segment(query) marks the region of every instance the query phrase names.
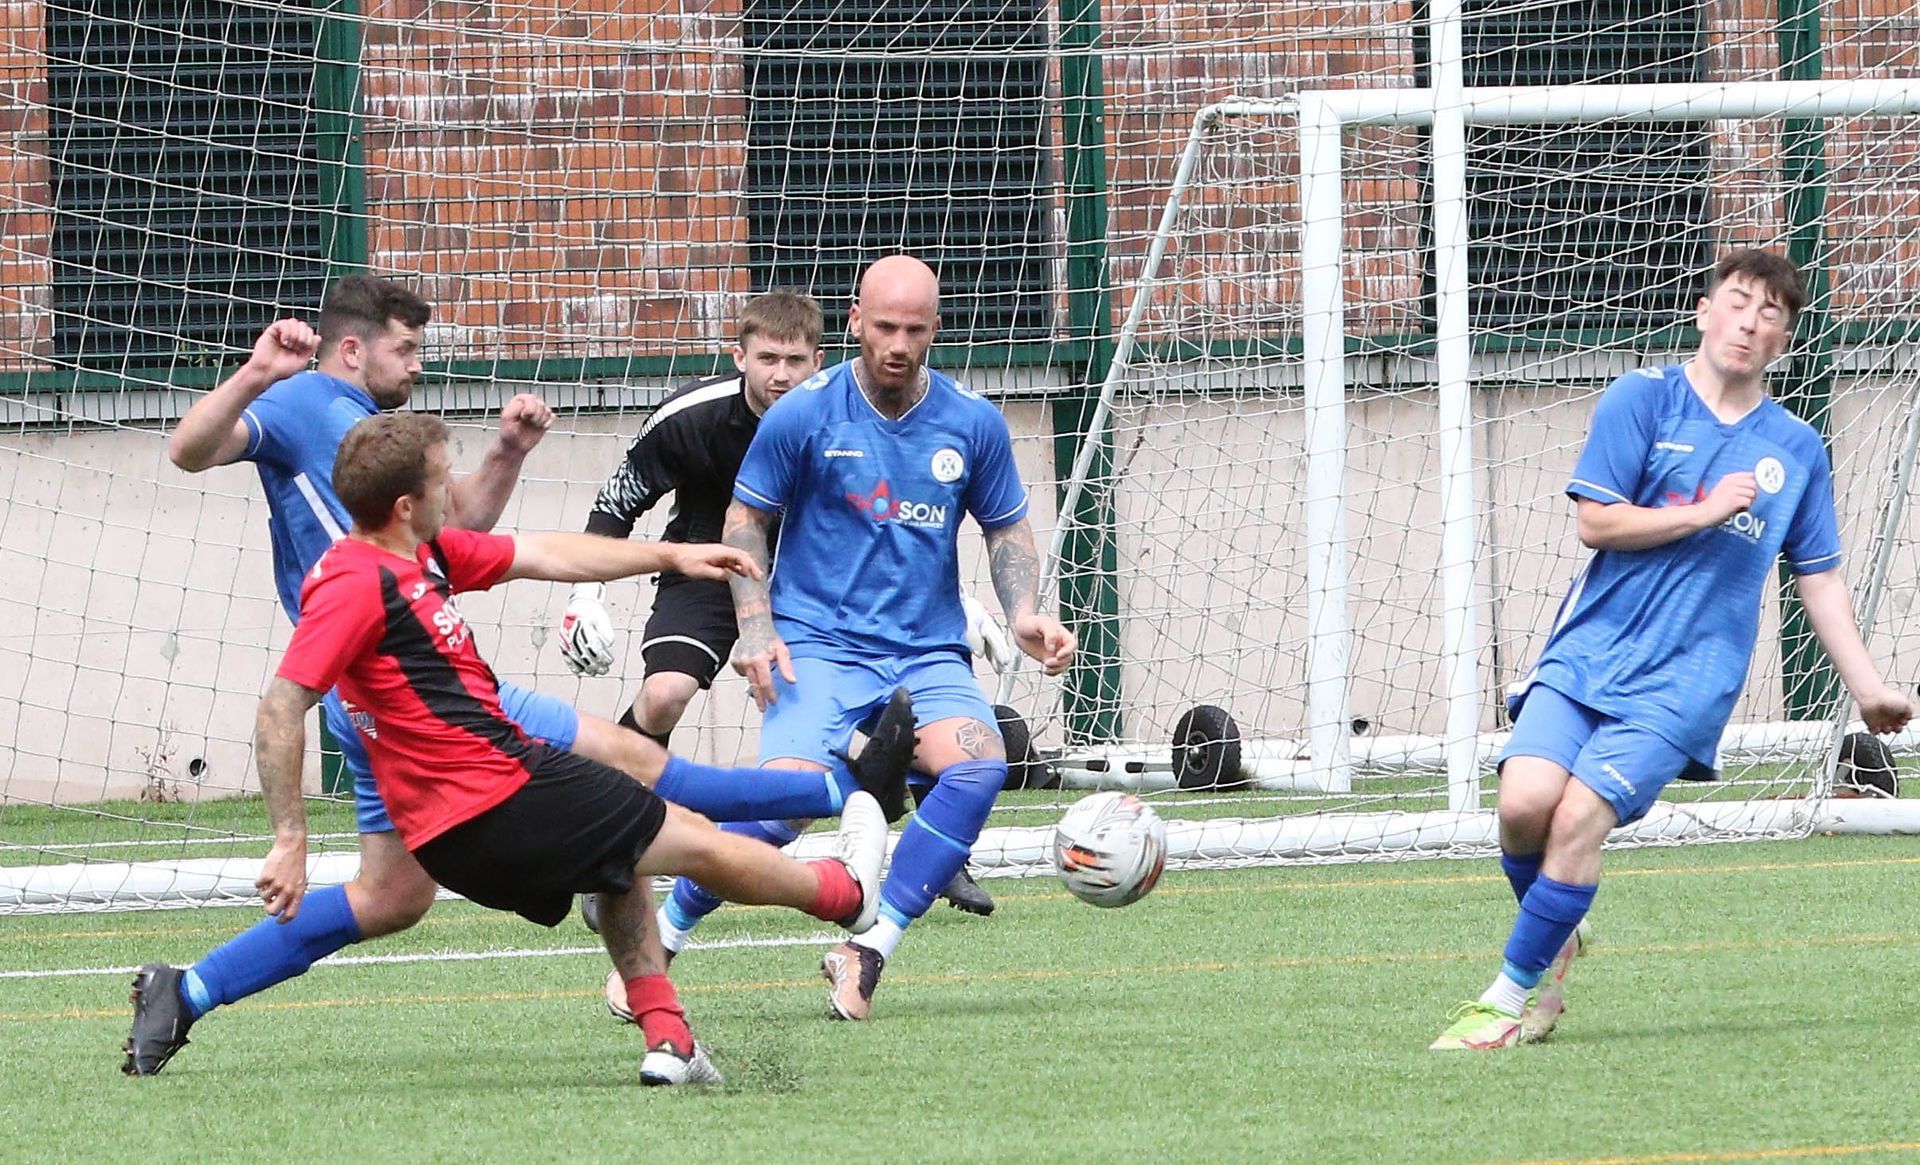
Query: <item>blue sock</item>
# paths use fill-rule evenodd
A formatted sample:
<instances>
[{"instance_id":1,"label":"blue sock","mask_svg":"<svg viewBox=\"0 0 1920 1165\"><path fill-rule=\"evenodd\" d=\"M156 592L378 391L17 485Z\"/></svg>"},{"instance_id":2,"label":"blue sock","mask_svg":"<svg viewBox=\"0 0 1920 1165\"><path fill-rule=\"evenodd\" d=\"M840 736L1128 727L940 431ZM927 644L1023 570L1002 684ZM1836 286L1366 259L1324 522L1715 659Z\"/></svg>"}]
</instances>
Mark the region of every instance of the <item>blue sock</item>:
<instances>
[{"instance_id":1,"label":"blue sock","mask_svg":"<svg viewBox=\"0 0 1920 1165\"><path fill-rule=\"evenodd\" d=\"M755 768L727 768L698 764L679 757L670 757L654 789L656 795L720 822L751 822L773 818L810 818L836 815L845 800L834 774L803 770Z\"/></svg>"},{"instance_id":2,"label":"blue sock","mask_svg":"<svg viewBox=\"0 0 1920 1165\"><path fill-rule=\"evenodd\" d=\"M1543 874L1538 876L1525 895L1505 950L1503 973L1525 988L1534 986L1590 908L1598 886L1562 883Z\"/></svg>"},{"instance_id":3,"label":"blue sock","mask_svg":"<svg viewBox=\"0 0 1920 1165\"><path fill-rule=\"evenodd\" d=\"M690 930L703 918L721 906L725 901L689 878L678 877L664 905L667 919L680 930ZM725 823L719 827L726 832L761 840L778 848L792 842L801 831L785 819L761 821Z\"/></svg>"},{"instance_id":4,"label":"blue sock","mask_svg":"<svg viewBox=\"0 0 1920 1165\"><path fill-rule=\"evenodd\" d=\"M903 928L922 915L963 865L1009 772L1005 759L967 761L948 767L938 775L937 783L923 796L900 836L882 892L881 913Z\"/></svg>"},{"instance_id":5,"label":"blue sock","mask_svg":"<svg viewBox=\"0 0 1920 1165\"><path fill-rule=\"evenodd\" d=\"M305 972L315 961L362 939L361 929L353 916L344 886L334 886L307 893L294 920L285 924L268 917L204 956L184 974L181 990L191 1016L196 1019L219 1005L232 1003Z\"/></svg>"},{"instance_id":6,"label":"blue sock","mask_svg":"<svg viewBox=\"0 0 1920 1165\"><path fill-rule=\"evenodd\" d=\"M1517 901L1523 901L1529 889L1539 875L1544 855L1540 854L1516 855L1503 850L1500 858L1501 866L1511 886Z\"/></svg>"}]
</instances>

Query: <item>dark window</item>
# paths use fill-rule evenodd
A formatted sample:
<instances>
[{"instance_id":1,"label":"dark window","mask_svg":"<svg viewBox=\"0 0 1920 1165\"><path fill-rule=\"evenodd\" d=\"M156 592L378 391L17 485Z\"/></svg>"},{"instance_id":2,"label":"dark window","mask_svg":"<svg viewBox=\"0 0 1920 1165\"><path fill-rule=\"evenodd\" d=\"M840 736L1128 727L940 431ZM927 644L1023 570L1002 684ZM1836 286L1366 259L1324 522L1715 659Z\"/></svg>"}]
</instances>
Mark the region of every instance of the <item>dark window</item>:
<instances>
[{"instance_id":1,"label":"dark window","mask_svg":"<svg viewBox=\"0 0 1920 1165\"><path fill-rule=\"evenodd\" d=\"M746 0L743 31L749 111L746 189L752 287L799 287L817 295L827 312L828 340L843 334L846 309L860 269L885 254L903 251L927 260L942 277L943 340L998 341L1048 336L1052 303L1047 190L1043 183L1047 22L1037 0Z\"/></svg>"},{"instance_id":2,"label":"dark window","mask_svg":"<svg viewBox=\"0 0 1920 1165\"><path fill-rule=\"evenodd\" d=\"M1644 328L1672 323L1690 311L1709 260L1709 135L1703 122L1624 123L1503 127L1469 126L1467 184L1473 323L1482 328ZM1463 34L1466 86L1667 83L1705 80L1706 48L1700 0L1563 0L1522 6L1465 0ZM1430 84L1425 0L1416 0L1416 59L1420 85Z\"/></svg>"},{"instance_id":3,"label":"dark window","mask_svg":"<svg viewBox=\"0 0 1920 1165\"><path fill-rule=\"evenodd\" d=\"M49 63L55 350L58 358L96 367L205 361L224 348L249 348L256 333L284 309L317 305L324 279L312 91L316 32L314 14L302 6L233 4L227 0L70 0L45 7Z\"/></svg>"}]
</instances>

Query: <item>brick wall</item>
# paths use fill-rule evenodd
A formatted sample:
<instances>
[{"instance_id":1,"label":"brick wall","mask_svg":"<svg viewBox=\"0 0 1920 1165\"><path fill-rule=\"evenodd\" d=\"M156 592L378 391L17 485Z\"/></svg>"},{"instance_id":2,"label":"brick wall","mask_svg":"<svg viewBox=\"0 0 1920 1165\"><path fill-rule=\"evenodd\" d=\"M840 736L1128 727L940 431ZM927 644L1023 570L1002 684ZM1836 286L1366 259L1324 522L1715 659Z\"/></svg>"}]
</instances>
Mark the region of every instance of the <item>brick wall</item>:
<instances>
[{"instance_id":1,"label":"brick wall","mask_svg":"<svg viewBox=\"0 0 1920 1165\"><path fill-rule=\"evenodd\" d=\"M434 336L440 351L470 358L578 357L707 348L746 293L737 191L745 158L745 100L734 18L700 4L658 0L560 4L460 5L388 0L370 7L363 64L371 251L374 267L420 274L428 294L443 306Z\"/></svg>"},{"instance_id":2,"label":"brick wall","mask_svg":"<svg viewBox=\"0 0 1920 1165\"><path fill-rule=\"evenodd\" d=\"M747 116L737 0L368 0L361 71L369 246L375 268L416 277L440 307L432 339L436 355L472 359L563 358L711 350L747 292L741 190ZM1412 0L1111 0L1102 19L1111 276L1123 310L1195 109L1227 95L1274 97L1300 88L1411 85L1416 36ZM42 362L49 356L46 114L40 2L0 1L0 369ZM1915 122L1835 126L1832 142L1837 300L1845 312L1906 311L1920 289L1920 248L1911 225L1920 187ZM1361 327L1389 332L1419 329L1415 157L1409 135L1371 130L1356 142L1347 287ZM1207 257L1209 278L1181 288L1176 299L1214 312L1254 297L1271 313L1296 312L1298 224L1285 131L1270 139L1264 182L1241 181L1224 213L1249 241L1237 254ZM1920 64L1920 15L1907 0L1832 0L1825 15L1825 63L1830 75L1912 75ZM1716 136L1717 196L1732 238L1776 238L1781 229L1774 132L1763 126L1731 125ZM1779 66L1772 0L1710 0L1712 70L1732 80L1772 77Z\"/></svg>"},{"instance_id":3,"label":"brick wall","mask_svg":"<svg viewBox=\"0 0 1920 1165\"><path fill-rule=\"evenodd\" d=\"M15 367L46 357L52 333L49 250L51 223L48 175L43 147L47 126L43 20L39 0L0 0L0 368Z\"/></svg>"}]
</instances>

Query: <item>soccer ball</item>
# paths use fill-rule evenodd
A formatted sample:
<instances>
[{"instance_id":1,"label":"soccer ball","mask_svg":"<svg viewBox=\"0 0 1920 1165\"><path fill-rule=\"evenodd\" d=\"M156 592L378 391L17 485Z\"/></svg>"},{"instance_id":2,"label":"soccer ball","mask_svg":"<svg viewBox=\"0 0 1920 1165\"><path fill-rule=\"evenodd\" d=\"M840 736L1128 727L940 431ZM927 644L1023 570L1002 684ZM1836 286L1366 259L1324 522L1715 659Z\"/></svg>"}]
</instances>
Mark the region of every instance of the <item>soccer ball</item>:
<instances>
[{"instance_id":1,"label":"soccer ball","mask_svg":"<svg viewBox=\"0 0 1920 1165\"><path fill-rule=\"evenodd\" d=\"M1139 900L1152 890L1164 870L1167 854L1166 827L1154 810L1134 795L1111 791L1092 794L1072 805L1055 829L1054 850L1056 872L1067 889L1081 900L1098 907L1122 907Z\"/></svg>"}]
</instances>

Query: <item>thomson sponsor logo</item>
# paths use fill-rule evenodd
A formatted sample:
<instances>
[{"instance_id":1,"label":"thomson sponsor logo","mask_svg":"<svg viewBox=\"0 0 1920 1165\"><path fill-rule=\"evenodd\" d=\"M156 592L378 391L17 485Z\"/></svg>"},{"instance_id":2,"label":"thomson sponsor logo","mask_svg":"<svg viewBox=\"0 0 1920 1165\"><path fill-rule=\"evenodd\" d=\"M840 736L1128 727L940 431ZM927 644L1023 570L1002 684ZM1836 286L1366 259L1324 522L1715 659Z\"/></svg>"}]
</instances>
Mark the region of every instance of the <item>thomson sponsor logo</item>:
<instances>
[{"instance_id":1,"label":"thomson sponsor logo","mask_svg":"<svg viewBox=\"0 0 1920 1165\"><path fill-rule=\"evenodd\" d=\"M1751 511L1740 511L1721 524L1720 529L1736 534L1756 543L1764 538L1768 522L1754 515Z\"/></svg>"},{"instance_id":2,"label":"thomson sponsor logo","mask_svg":"<svg viewBox=\"0 0 1920 1165\"><path fill-rule=\"evenodd\" d=\"M892 496L888 481L882 479L871 493L862 494L849 492L845 496L856 509L876 522L894 522L923 527L945 527L949 512L947 504L922 502L903 498L897 499Z\"/></svg>"}]
</instances>

